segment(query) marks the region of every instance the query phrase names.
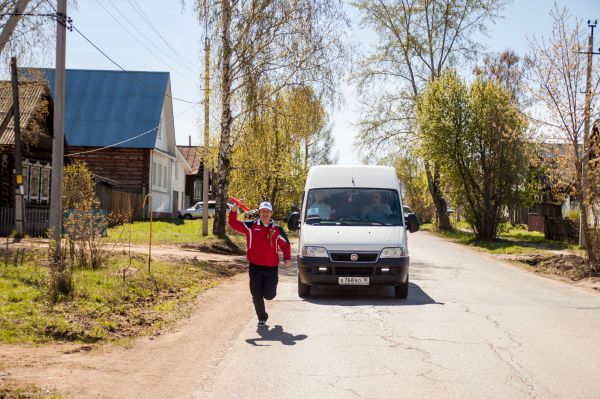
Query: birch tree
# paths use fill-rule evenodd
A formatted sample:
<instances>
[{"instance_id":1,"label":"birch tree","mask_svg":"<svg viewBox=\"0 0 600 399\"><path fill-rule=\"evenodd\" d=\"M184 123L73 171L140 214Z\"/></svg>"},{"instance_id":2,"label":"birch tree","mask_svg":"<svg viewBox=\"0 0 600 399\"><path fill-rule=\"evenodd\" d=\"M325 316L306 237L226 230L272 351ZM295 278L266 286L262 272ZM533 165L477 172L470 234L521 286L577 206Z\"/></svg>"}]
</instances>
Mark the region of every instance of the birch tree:
<instances>
[{"instance_id":1,"label":"birch tree","mask_svg":"<svg viewBox=\"0 0 600 399\"><path fill-rule=\"evenodd\" d=\"M345 54L343 40L347 20L343 11L343 2L338 0L221 0L215 2L199 0L196 7L200 21L219 36L213 43L217 49L216 71L220 84L220 108L221 112L219 150L215 179L216 214L213 229L213 234L223 234L226 222L226 205L231 173L231 153L235 138L235 128L242 125L251 108L270 98L283 88L311 86L316 89L321 98L333 99L336 91L335 84L340 75ZM271 91L266 93L256 90L257 87L271 87Z\"/></svg>"},{"instance_id":2,"label":"birch tree","mask_svg":"<svg viewBox=\"0 0 600 399\"><path fill-rule=\"evenodd\" d=\"M438 78L446 67L461 61L473 59L481 47L474 39L478 33L486 31L486 23L492 21L506 1L502 0L357 0L352 3L361 12L363 24L372 27L378 37L378 42L373 51L362 60L355 76L360 91L364 96L364 112L359 124L360 134L356 144L359 149L371 157L392 152L401 152L407 141L418 139L419 132L415 128L414 106L417 98L427 83ZM438 166L426 159L425 167L429 191L436 208L438 219L438 229L451 230Z\"/></svg>"},{"instance_id":3,"label":"birch tree","mask_svg":"<svg viewBox=\"0 0 600 399\"><path fill-rule=\"evenodd\" d=\"M261 201L268 200L274 204L274 210L278 216L286 215L292 205L297 204L302 192L308 167L317 160L314 154L318 154L321 160L330 158L330 154L322 151L329 143L321 144L322 132L327 130L324 108L316 98L310 96L311 91L303 88L280 91L276 97L253 111L253 116L247 120L242 129L242 133L235 143L232 158L233 166L231 188L238 196L247 198L250 204L255 204ZM313 146L319 146L316 151Z\"/></svg>"}]
</instances>

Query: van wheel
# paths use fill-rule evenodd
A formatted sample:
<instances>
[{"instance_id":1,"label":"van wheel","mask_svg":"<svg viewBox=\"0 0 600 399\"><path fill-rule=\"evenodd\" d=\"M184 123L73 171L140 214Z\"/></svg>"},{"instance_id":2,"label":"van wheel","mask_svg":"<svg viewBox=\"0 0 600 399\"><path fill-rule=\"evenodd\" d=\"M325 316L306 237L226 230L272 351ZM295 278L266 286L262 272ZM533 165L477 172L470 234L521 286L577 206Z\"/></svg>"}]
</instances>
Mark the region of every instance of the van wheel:
<instances>
[{"instance_id":1,"label":"van wheel","mask_svg":"<svg viewBox=\"0 0 600 399\"><path fill-rule=\"evenodd\" d=\"M310 285L305 284L301 282L299 275L298 278L298 293L299 297L305 298L310 296Z\"/></svg>"},{"instance_id":2,"label":"van wheel","mask_svg":"<svg viewBox=\"0 0 600 399\"><path fill-rule=\"evenodd\" d=\"M184 216L184 220L185 219L191 220L192 218L191 214L185 214Z\"/></svg>"},{"instance_id":3,"label":"van wheel","mask_svg":"<svg viewBox=\"0 0 600 399\"><path fill-rule=\"evenodd\" d=\"M402 283L401 284L394 287L395 293L395 297L403 299L407 298L408 294L408 290L409 282L408 275L407 278L406 282Z\"/></svg>"}]
</instances>

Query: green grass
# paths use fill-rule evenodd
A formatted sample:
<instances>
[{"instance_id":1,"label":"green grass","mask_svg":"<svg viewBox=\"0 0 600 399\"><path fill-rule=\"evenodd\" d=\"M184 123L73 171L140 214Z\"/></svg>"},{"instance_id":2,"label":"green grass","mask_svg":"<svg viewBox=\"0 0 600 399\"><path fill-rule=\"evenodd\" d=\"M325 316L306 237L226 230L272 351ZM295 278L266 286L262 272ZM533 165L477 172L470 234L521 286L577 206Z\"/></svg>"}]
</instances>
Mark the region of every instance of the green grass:
<instances>
[{"instance_id":1,"label":"green grass","mask_svg":"<svg viewBox=\"0 0 600 399\"><path fill-rule=\"evenodd\" d=\"M209 219L208 234L206 237L202 235L202 219L189 220L176 219L170 220L161 220L152 222L152 244L168 244L201 243L214 237L212 233L213 219ZM108 240L113 242L117 241L125 243L129 242L130 227L131 229L131 244L148 244L150 236L150 221L137 221L130 224L129 223L108 229Z\"/></svg>"},{"instance_id":2,"label":"green grass","mask_svg":"<svg viewBox=\"0 0 600 399\"><path fill-rule=\"evenodd\" d=\"M148 275L146 257L132 258L131 273L124 278L122 272L129 264L127 257L121 255L112 259L109 267L96 270L76 270L73 275L74 291L69 297L53 302L49 293L48 269L40 264L39 260L29 259L19 268L0 260L0 342L42 344L54 341L64 341L88 343L111 341L153 333L170 325L175 320L189 313L193 300L200 293L236 273L237 268L230 266L218 266L196 261L174 263L154 261L151 266L152 275Z\"/></svg>"},{"instance_id":3,"label":"green grass","mask_svg":"<svg viewBox=\"0 0 600 399\"><path fill-rule=\"evenodd\" d=\"M0 387L0 398L5 399L60 399L64 398L64 397L52 392L45 392L41 389L33 385L19 386L7 385Z\"/></svg>"},{"instance_id":4,"label":"green grass","mask_svg":"<svg viewBox=\"0 0 600 399\"><path fill-rule=\"evenodd\" d=\"M511 229L501 233L498 240L490 241L476 240L474 234L470 231L470 227L465 222L461 222L458 226L455 226L456 230L452 232L437 232L432 224L425 224L421 226L421 229L432 232L458 243L471 246L494 254L531 254L546 250L565 249L569 248L569 244L561 242L552 241L544 239L543 233L535 232L531 232L521 229Z\"/></svg>"}]
</instances>

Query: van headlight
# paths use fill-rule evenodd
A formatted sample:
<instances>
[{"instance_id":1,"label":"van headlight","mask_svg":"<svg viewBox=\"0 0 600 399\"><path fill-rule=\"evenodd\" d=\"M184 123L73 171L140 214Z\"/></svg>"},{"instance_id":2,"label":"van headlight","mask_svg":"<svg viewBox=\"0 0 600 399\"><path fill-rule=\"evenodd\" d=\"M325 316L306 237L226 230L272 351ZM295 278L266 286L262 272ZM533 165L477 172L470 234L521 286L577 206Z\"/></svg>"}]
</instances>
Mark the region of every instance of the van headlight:
<instances>
[{"instance_id":1,"label":"van headlight","mask_svg":"<svg viewBox=\"0 0 600 399\"><path fill-rule=\"evenodd\" d=\"M390 248L385 248L381 251L380 258L399 258L408 256L408 251L403 247L388 247Z\"/></svg>"},{"instance_id":2,"label":"van headlight","mask_svg":"<svg viewBox=\"0 0 600 399\"><path fill-rule=\"evenodd\" d=\"M309 257L327 257L329 256L327 251L324 247L310 246L304 246L302 249L302 256Z\"/></svg>"}]
</instances>

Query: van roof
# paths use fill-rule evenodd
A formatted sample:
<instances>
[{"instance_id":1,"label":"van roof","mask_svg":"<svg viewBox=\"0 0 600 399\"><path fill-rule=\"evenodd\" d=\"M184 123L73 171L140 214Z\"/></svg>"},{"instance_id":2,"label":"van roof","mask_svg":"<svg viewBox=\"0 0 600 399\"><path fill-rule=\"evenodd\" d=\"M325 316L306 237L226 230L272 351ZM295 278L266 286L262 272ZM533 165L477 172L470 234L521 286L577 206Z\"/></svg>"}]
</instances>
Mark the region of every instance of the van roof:
<instances>
[{"instance_id":1,"label":"van roof","mask_svg":"<svg viewBox=\"0 0 600 399\"><path fill-rule=\"evenodd\" d=\"M322 165L310 167L306 182L306 190L314 188L337 187L355 187L400 189L400 185L394 168L387 166L363 165Z\"/></svg>"}]
</instances>

